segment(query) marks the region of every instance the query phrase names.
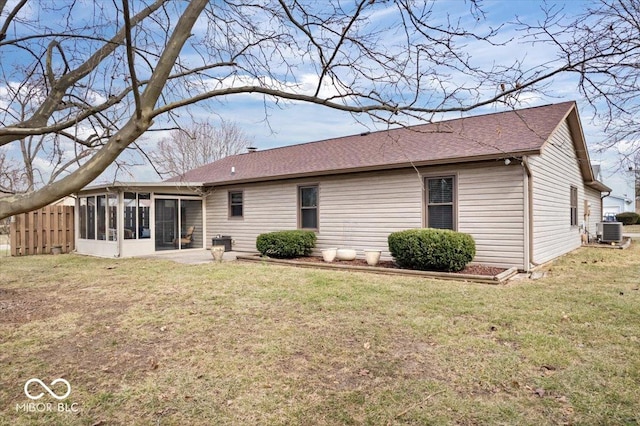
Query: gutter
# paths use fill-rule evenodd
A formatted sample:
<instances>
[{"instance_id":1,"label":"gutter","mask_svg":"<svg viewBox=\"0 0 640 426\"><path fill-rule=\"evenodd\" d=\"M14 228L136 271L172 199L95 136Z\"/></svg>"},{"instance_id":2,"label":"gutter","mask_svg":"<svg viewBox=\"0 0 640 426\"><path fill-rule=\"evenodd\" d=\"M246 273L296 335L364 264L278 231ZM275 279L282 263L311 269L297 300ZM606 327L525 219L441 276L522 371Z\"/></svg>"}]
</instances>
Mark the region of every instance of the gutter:
<instances>
[{"instance_id":1,"label":"gutter","mask_svg":"<svg viewBox=\"0 0 640 426\"><path fill-rule=\"evenodd\" d=\"M223 186L241 184L264 182L270 182L282 180L305 178L309 178L367 172L376 172L390 170L413 169L423 167L453 165L499 160L503 160L505 153L499 153L498 154L482 155L466 157L455 157L432 160L384 164L375 164L357 167L307 171L291 173L268 175L263 175L244 177L237 177L240 173L239 166L232 166L239 170L233 179L215 180L203 181L202 186ZM517 158L518 156L535 155L539 155L541 150L516 151L506 153L511 158Z\"/></svg>"},{"instance_id":2,"label":"gutter","mask_svg":"<svg viewBox=\"0 0 640 426\"><path fill-rule=\"evenodd\" d=\"M525 245L528 245L528 260L527 271L531 270L531 266L538 266L539 264L534 261L534 244L533 240L534 226L533 201L534 200L533 193L533 177L531 169L526 156L521 157L521 163L527 176L527 205L528 203L527 216L528 228Z\"/></svg>"}]
</instances>

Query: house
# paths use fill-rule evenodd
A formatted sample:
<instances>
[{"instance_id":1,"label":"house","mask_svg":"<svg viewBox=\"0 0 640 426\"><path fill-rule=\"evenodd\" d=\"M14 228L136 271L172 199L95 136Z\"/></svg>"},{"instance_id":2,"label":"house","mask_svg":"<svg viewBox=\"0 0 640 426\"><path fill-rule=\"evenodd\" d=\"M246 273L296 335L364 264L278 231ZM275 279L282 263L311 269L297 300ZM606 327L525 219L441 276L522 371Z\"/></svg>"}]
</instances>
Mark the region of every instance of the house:
<instances>
[{"instance_id":1,"label":"house","mask_svg":"<svg viewBox=\"0 0 640 426\"><path fill-rule=\"evenodd\" d=\"M610 219L615 220L615 214L626 212L635 212L636 208L636 204L634 199L629 197L626 193L620 195L614 188L611 192L607 192L607 194L603 194L602 200L603 206L603 219ZM602 170L600 164L592 164L595 179L604 183L605 181L602 177ZM630 188L628 182L623 185L623 190L627 190L634 191L633 184Z\"/></svg>"},{"instance_id":2,"label":"house","mask_svg":"<svg viewBox=\"0 0 640 426\"><path fill-rule=\"evenodd\" d=\"M387 236L394 231L423 227L448 228L471 234L476 242L476 263L529 270L536 265L549 261L580 246L582 232L593 234L602 215L601 192L611 190L594 178L577 109L574 101L550 105L349 136L230 156L159 184L123 184L89 188L78 194L79 216L78 251L90 254L126 256L164 249L179 250L208 246L215 235L231 235L234 251L255 251L256 236L265 232L289 229L309 229L317 232L317 250L328 247L379 248L388 259ZM175 239L188 226L195 226L198 234L186 249L175 244ZM121 247L97 254L96 243Z\"/></svg>"},{"instance_id":3,"label":"house","mask_svg":"<svg viewBox=\"0 0 640 426\"><path fill-rule=\"evenodd\" d=\"M614 216L620 213L629 212L635 212L634 200L630 198L625 194L621 195L623 196L611 194L603 197L603 217Z\"/></svg>"},{"instance_id":4,"label":"house","mask_svg":"<svg viewBox=\"0 0 640 426\"><path fill-rule=\"evenodd\" d=\"M202 194L203 183L116 183L88 187L77 193L75 221L76 249L77 253L106 257L127 257L150 254L161 251L203 248L205 235L204 220L206 209ZM193 226L190 238L190 243L186 244L181 240L187 237L187 230Z\"/></svg>"}]
</instances>

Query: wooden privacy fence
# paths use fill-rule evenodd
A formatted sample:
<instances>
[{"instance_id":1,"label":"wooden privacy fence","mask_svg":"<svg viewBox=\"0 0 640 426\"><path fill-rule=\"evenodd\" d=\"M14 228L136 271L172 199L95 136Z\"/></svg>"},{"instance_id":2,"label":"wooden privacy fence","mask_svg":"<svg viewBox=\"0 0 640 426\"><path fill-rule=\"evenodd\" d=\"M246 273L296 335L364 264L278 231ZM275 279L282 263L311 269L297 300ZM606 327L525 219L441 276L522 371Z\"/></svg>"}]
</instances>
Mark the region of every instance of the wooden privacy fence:
<instances>
[{"instance_id":1,"label":"wooden privacy fence","mask_svg":"<svg viewBox=\"0 0 640 426\"><path fill-rule=\"evenodd\" d=\"M60 247L60 253L68 253L74 250L74 206L47 206L42 209L14 216L11 221L10 228L10 250L12 256L20 256L52 253L54 247Z\"/></svg>"}]
</instances>

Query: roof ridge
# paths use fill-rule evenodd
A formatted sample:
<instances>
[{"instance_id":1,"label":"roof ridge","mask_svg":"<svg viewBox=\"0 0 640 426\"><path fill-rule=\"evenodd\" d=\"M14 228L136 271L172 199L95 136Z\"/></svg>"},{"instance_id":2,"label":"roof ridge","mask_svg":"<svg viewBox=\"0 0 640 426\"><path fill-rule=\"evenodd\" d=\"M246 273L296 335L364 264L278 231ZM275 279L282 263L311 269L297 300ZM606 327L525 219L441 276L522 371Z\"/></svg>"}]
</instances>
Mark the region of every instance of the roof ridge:
<instances>
[{"instance_id":1,"label":"roof ridge","mask_svg":"<svg viewBox=\"0 0 640 426\"><path fill-rule=\"evenodd\" d=\"M564 104L575 103L575 100L552 103L519 109L514 108L509 110L494 112L488 112L480 114L456 118L452 118L436 121L397 127L389 129L376 130L350 134L346 135L304 142L295 143L288 145L278 146L252 152L246 152L233 155L228 157L234 157L266 152L289 148L293 147L320 143L347 138L361 136L368 136L396 130L409 130L415 128L446 123L472 118L479 118L488 116L505 114L510 113L517 113L540 108L563 105Z\"/></svg>"},{"instance_id":2,"label":"roof ridge","mask_svg":"<svg viewBox=\"0 0 640 426\"><path fill-rule=\"evenodd\" d=\"M287 145L229 156L193 169L180 176L167 179L173 181L182 179L206 182L223 181L227 182L278 176L285 176L362 168L410 162L441 161L464 158L482 158L516 152L537 150L555 128L561 115L565 117L575 105L575 101L565 101L560 103L540 105L527 108L486 113L368 132ZM402 138L404 147L399 151L392 149L384 149L370 152L368 148L378 146L381 140L395 136ZM440 127L467 128L471 133L436 132L432 134L429 130ZM429 133L430 150L424 150L425 136L419 133ZM229 177L227 168L233 172ZM501 125L495 126L496 119ZM532 128L530 123L538 123ZM533 141L531 133L537 137Z\"/></svg>"}]
</instances>

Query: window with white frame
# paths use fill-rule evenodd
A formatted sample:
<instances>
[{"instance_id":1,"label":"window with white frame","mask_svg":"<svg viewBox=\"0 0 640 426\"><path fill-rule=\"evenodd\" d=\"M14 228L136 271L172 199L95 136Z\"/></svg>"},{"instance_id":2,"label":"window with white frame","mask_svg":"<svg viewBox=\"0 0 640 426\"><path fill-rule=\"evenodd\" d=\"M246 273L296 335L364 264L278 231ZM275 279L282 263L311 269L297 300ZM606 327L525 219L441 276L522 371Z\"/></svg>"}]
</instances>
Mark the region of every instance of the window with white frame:
<instances>
[{"instance_id":1,"label":"window with white frame","mask_svg":"<svg viewBox=\"0 0 640 426\"><path fill-rule=\"evenodd\" d=\"M81 239L111 241L116 241L118 237L118 220L119 210L117 193L108 193L82 197L79 198L79 235Z\"/></svg>"},{"instance_id":2,"label":"window with white frame","mask_svg":"<svg viewBox=\"0 0 640 426\"><path fill-rule=\"evenodd\" d=\"M149 193L124 192L123 196L124 218L124 239L149 239L151 235L150 230L150 212L151 198Z\"/></svg>"},{"instance_id":3,"label":"window with white frame","mask_svg":"<svg viewBox=\"0 0 640 426\"><path fill-rule=\"evenodd\" d=\"M117 220L117 194L100 194L100 195L81 197L79 200L80 210L79 214L80 234L80 238L84 239L99 240L108 240L115 241L116 237L115 231Z\"/></svg>"}]
</instances>

